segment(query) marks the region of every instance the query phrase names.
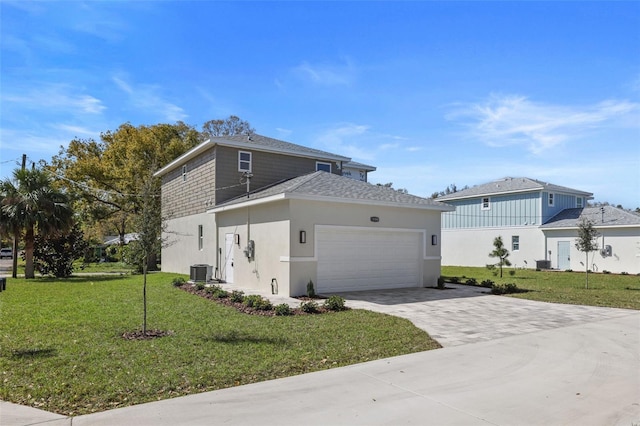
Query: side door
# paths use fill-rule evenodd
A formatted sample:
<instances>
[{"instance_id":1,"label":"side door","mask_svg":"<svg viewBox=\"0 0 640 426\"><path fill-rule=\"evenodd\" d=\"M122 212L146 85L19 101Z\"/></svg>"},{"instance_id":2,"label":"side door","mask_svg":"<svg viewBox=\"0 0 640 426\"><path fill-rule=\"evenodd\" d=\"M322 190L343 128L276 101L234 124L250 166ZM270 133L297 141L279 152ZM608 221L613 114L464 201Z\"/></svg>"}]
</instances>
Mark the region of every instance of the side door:
<instances>
[{"instance_id":1,"label":"side door","mask_svg":"<svg viewBox=\"0 0 640 426\"><path fill-rule=\"evenodd\" d=\"M571 262L570 261L570 241L558 241L558 270L565 270L570 269Z\"/></svg>"},{"instance_id":2,"label":"side door","mask_svg":"<svg viewBox=\"0 0 640 426\"><path fill-rule=\"evenodd\" d=\"M225 234L225 261L224 272L225 282L229 283L233 283L234 281L234 234Z\"/></svg>"}]
</instances>

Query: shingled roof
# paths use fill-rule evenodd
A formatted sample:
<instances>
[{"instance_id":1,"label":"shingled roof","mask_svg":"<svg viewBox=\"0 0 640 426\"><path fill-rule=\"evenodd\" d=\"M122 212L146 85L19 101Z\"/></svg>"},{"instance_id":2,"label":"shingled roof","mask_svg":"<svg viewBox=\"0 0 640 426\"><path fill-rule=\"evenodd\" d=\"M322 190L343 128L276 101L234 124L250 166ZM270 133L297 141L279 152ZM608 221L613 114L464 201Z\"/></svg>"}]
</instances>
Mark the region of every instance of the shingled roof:
<instances>
[{"instance_id":1,"label":"shingled roof","mask_svg":"<svg viewBox=\"0 0 640 426\"><path fill-rule=\"evenodd\" d=\"M592 221L595 227L619 227L640 226L640 215L618 208L611 206L603 206L601 207L591 207L566 209L562 211L541 226L542 229L559 228L576 228L582 219L586 219Z\"/></svg>"},{"instance_id":2,"label":"shingled roof","mask_svg":"<svg viewBox=\"0 0 640 426\"><path fill-rule=\"evenodd\" d=\"M339 202L366 203L404 207L410 207L444 211L453 211L454 207L434 200L403 193L391 188L375 185L322 171L317 171L312 173L300 176L251 192L248 197L245 195L218 205L213 211L226 210L248 202L269 201L288 198L293 199L309 199Z\"/></svg>"},{"instance_id":3,"label":"shingled roof","mask_svg":"<svg viewBox=\"0 0 640 426\"><path fill-rule=\"evenodd\" d=\"M568 193L580 195L590 198L594 195L591 193L549 183L524 177L513 178L507 177L487 183L475 186L464 190L438 197L438 200L452 200L482 196L535 191L545 191L557 193Z\"/></svg>"}]
</instances>

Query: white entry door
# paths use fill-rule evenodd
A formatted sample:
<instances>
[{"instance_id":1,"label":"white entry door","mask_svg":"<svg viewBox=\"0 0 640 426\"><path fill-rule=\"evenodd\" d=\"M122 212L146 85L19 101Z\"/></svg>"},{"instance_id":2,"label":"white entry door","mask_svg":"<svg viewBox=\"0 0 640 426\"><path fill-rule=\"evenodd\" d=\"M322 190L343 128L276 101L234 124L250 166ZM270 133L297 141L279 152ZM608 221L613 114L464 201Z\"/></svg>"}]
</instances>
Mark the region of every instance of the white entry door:
<instances>
[{"instance_id":1,"label":"white entry door","mask_svg":"<svg viewBox=\"0 0 640 426\"><path fill-rule=\"evenodd\" d=\"M225 234L225 263L224 272L225 282L230 283L234 282L233 266L234 268L234 252L235 234Z\"/></svg>"},{"instance_id":2,"label":"white entry door","mask_svg":"<svg viewBox=\"0 0 640 426\"><path fill-rule=\"evenodd\" d=\"M565 270L570 269L570 241L558 241L558 270Z\"/></svg>"},{"instance_id":3,"label":"white entry door","mask_svg":"<svg viewBox=\"0 0 640 426\"><path fill-rule=\"evenodd\" d=\"M422 281L423 246L423 232L398 230L386 230L340 227L329 227L316 229L317 257L317 292L325 294L332 292L415 287L420 286Z\"/></svg>"}]
</instances>

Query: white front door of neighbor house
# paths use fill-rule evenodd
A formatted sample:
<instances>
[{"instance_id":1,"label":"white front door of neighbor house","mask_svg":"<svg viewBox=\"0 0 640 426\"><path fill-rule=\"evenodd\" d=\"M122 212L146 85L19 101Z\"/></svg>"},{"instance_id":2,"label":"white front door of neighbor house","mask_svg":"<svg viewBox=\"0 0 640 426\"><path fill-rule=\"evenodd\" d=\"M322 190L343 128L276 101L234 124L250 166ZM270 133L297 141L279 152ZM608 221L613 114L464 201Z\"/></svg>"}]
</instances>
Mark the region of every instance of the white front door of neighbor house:
<instances>
[{"instance_id":1,"label":"white front door of neighbor house","mask_svg":"<svg viewBox=\"0 0 640 426\"><path fill-rule=\"evenodd\" d=\"M558 270L565 270L570 269L570 241L558 241Z\"/></svg>"},{"instance_id":2,"label":"white front door of neighbor house","mask_svg":"<svg viewBox=\"0 0 640 426\"><path fill-rule=\"evenodd\" d=\"M316 292L323 294L333 292L415 287L421 286L422 278L423 248L424 236L422 232L398 230L386 230L352 227L325 227L316 229L317 259L317 281Z\"/></svg>"},{"instance_id":3,"label":"white front door of neighbor house","mask_svg":"<svg viewBox=\"0 0 640 426\"><path fill-rule=\"evenodd\" d=\"M233 283L234 281L233 269L234 265L234 244L235 234L225 234L225 265L224 272L225 282L229 283Z\"/></svg>"}]
</instances>

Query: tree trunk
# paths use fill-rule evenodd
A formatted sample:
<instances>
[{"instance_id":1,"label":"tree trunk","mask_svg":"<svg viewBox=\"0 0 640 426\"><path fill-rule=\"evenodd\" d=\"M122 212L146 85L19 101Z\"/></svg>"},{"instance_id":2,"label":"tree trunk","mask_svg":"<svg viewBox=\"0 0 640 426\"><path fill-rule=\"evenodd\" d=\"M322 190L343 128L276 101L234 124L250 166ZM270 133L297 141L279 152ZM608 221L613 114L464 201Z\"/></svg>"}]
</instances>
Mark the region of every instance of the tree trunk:
<instances>
[{"instance_id":1,"label":"tree trunk","mask_svg":"<svg viewBox=\"0 0 640 426\"><path fill-rule=\"evenodd\" d=\"M588 279L589 271L588 258L588 254L589 252L587 250L586 255L585 267L586 277L586 281L585 288L588 289Z\"/></svg>"},{"instance_id":2,"label":"tree trunk","mask_svg":"<svg viewBox=\"0 0 640 426\"><path fill-rule=\"evenodd\" d=\"M34 230L33 225L27 229L25 236L25 279L35 279L35 272L33 255L34 251Z\"/></svg>"},{"instance_id":3,"label":"tree trunk","mask_svg":"<svg viewBox=\"0 0 640 426\"><path fill-rule=\"evenodd\" d=\"M18 258L18 240L19 231L16 227L16 229L14 229L13 248L12 273L12 278L17 278Z\"/></svg>"},{"instance_id":4,"label":"tree trunk","mask_svg":"<svg viewBox=\"0 0 640 426\"><path fill-rule=\"evenodd\" d=\"M147 275L146 260L143 264L143 335L147 336L146 335L147 329L147 297L146 293L147 281Z\"/></svg>"}]
</instances>

